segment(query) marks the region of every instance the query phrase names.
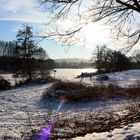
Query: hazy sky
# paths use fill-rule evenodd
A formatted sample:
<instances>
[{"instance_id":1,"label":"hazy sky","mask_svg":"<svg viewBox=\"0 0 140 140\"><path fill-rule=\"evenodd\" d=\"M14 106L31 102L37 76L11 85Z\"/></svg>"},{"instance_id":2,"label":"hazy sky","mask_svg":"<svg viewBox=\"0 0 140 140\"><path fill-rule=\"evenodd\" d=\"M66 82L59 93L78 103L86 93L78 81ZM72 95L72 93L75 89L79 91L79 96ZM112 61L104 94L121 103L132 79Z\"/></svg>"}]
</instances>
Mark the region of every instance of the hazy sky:
<instances>
[{"instance_id":1,"label":"hazy sky","mask_svg":"<svg viewBox=\"0 0 140 140\"><path fill-rule=\"evenodd\" d=\"M0 0L0 28L0 40L14 40L16 35L17 30L24 24L27 23L33 26L34 28L34 32L40 32L44 26L44 25L47 21L46 13L44 13L39 9L33 0ZM87 58L87 59L91 58L91 54L97 44L110 44L110 38L109 34L110 32L108 27L97 23L95 24L90 24L85 27L82 31L82 35L86 37L86 42L85 47L80 46L81 42L78 44L69 48L70 47L65 47L57 44L57 42L44 40L40 42L40 46L41 46L46 49L46 50L51 58ZM70 24L70 20L69 22L61 23L61 25L65 26L69 26L67 25Z\"/></svg>"}]
</instances>

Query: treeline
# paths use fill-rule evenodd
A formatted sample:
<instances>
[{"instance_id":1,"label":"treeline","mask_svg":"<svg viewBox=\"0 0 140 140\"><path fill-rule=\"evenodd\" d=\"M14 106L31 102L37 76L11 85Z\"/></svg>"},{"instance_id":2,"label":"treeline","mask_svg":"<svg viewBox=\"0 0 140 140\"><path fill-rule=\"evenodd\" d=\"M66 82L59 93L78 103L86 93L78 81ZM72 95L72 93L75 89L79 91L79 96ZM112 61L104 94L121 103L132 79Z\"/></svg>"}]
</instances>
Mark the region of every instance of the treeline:
<instances>
[{"instance_id":1,"label":"treeline","mask_svg":"<svg viewBox=\"0 0 140 140\"><path fill-rule=\"evenodd\" d=\"M0 56L7 56L5 57L9 56L7 57L13 57L14 55L15 42L9 41L0 41Z\"/></svg>"},{"instance_id":2,"label":"treeline","mask_svg":"<svg viewBox=\"0 0 140 140\"><path fill-rule=\"evenodd\" d=\"M49 59L47 53L43 48L39 47L37 42L36 41L33 36L33 31L32 27L25 25L22 29L18 31L16 38L16 41L0 41L0 71L7 72L11 72L24 77L27 77L27 79L31 80L36 76L44 76L42 77L48 76L48 72L49 70L54 68L55 63L53 60Z\"/></svg>"},{"instance_id":3,"label":"treeline","mask_svg":"<svg viewBox=\"0 0 140 140\"><path fill-rule=\"evenodd\" d=\"M114 51L110 49L105 46L97 46L95 52L94 50L92 54L92 58L91 60L93 65L97 68L99 72L104 71L110 72L111 71L119 71L133 69L140 69L140 51L137 51L137 53L132 53L134 54L130 57L127 56L119 51Z\"/></svg>"},{"instance_id":4,"label":"treeline","mask_svg":"<svg viewBox=\"0 0 140 140\"><path fill-rule=\"evenodd\" d=\"M58 68L84 68L91 67L91 63L90 62L88 63L89 62L84 62L82 61L78 63L79 62L75 63L77 62L71 62L63 61L61 62L55 62L55 67Z\"/></svg>"},{"instance_id":5,"label":"treeline","mask_svg":"<svg viewBox=\"0 0 140 140\"><path fill-rule=\"evenodd\" d=\"M13 65L14 63L14 50L16 45L15 42L9 41L0 41L0 70L3 71L8 72L12 71L13 73L14 69Z\"/></svg>"}]
</instances>

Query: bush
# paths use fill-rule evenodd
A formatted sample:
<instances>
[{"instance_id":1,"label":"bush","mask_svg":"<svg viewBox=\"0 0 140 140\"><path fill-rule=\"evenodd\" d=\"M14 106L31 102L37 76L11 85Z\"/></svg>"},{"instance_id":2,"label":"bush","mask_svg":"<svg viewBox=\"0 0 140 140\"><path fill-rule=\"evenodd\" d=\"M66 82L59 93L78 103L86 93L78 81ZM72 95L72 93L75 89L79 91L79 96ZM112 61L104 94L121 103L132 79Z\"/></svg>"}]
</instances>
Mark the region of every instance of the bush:
<instances>
[{"instance_id":1,"label":"bush","mask_svg":"<svg viewBox=\"0 0 140 140\"><path fill-rule=\"evenodd\" d=\"M0 77L0 90L4 90L12 88L11 87L11 83L7 80L2 77Z\"/></svg>"},{"instance_id":2,"label":"bush","mask_svg":"<svg viewBox=\"0 0 140 140\"><path fill-rule=\"evenodd\" d=\"M97 85L93 86L89 86L74 82L68 82L58 81L54 83L51 88L46 90L43 95L43 99L59 99L63 97L67 98L70 101L81 101L98 100L103 100L115 98L130 98L128 99L135 98L139 98L140 96L140 87L138 86L139 87L123 88L119 87L116 83L111 83L108 85L101 85L103 86Z\"/></svg>"},{"instance_id":3,"label":"bush","mask_svg":"<svg viewBox=\"0 0 140 140\"><path fill-rule=\"evenodd\" d=\"M64 82L60 81L55 83L54 83L52 87L48 90L48 89L45 91L43 95L43 99L59 98L64 97L68 99L70 101L82 101L95 100L99 100L103 99L112 98L114 97L114 94L109 92L105 86L103 90L100 86L86 86L79 83L68 82Z\"/></svg>"},{"instance_id":4,"label":"bush","mask_svg":"<svg viewBox=\"0 0 140 140\"><path fill-rule=\"evenodd\" d=\"M70 90L70 91L74 90L78 90L84 87L84 85L78 83L72 82L64 82L60 80L59 81L54 83L52 88L55 90L62 90L60 89L65 90Z\"/></svg>"},{"instance_id":5,"label":"bush","mask_svg":"<svg viewBox=\"0 0 140 140\"><path fill-rule=\"evenodd\" d=\"M36 84L45 84L57 81L57 80L51 77L47 77L46 79L38 78L37 78L30 80L29 79L17 81L15 82L15 86L13 87L20 87L25 85Z\"/></svg>"},{"instance_id":6,"label":"bush","mask_svg":"<svg viewBox=\"0 0 140 140\"><path fill-rule=\"evenodd\" d=\"M106 75L98 75L96 79L96 80L101 81L105 81L109 80L109 77Z\"/></svg>"},{"instance_id":7,"label":"bush","mask_svg":"<svg viewBox=\"0 0 140 140\"><path fill-rule=\"evenodd\" d=\"M22 76L18 73L16 73L11 76L14 78L20 78Z\"/></svg>"},{"instance_id":8,"label":"bush","mask_svg":"<svg viewBox=\"0 0 140 140\"><path fill-rule=\"evenodd\" d=\"M131 87L127 89L126 88L125 93L126 97L133 98L139 98L140 96L140 87Z\"/></svg>"},{"instance_id":9,"label":"bush","mask_svg":"<svg viewBox=\"0 0 140 140\"><path fill-rule=\"evenodd\" d=\"M135 102L135 103L128 104L126 107L127 110L129 110L129 112L137 112L138 113L139 112L140 114L140 103L139 102Z\"/></svg>"}]
</instances>

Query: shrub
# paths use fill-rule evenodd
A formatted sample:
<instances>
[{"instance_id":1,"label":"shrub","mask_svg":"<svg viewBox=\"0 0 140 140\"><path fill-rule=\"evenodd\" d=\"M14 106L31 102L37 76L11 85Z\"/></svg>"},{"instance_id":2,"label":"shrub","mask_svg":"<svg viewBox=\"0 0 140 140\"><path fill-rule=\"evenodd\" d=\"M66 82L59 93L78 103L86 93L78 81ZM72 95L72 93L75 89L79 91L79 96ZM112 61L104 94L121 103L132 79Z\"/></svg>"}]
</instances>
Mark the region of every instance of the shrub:
<instances>
[{"instance_id":1,"label":"shrub","mask_svg":"<svg viewBox=\"0 0 140 140\"><path fill-rule=\"evenodd\" d=\"M125 91L125 95L128 97L132 98L136 98L140 97L140 87L129 87L131 88L127 88Z\"/></svg>"},{"instance_id":2,"label":"shrub","mask_svg":"<svg viewBox=\"0 0 140 140\"><path fill-rule=\"evenodd\" d=\"M124 89L119 86L118 85L118 84L114 82L115 83L111 83L107 85L107 88L109 92L114 94L123 96Z\"/></svg>"},{"instance_id":3,"label":"shrub","mask_svg":"<svg viewBox=\"0 0 140 140\"><path fill-rule=\"evenodd\" d=\"M11 87L11 83L7 80L2 77L0 77L0 90L4 90L12 88Z\"/></svg>"},{"instance_id":4,"label":"shrub","mask_svg":"<svg viewBox=\"0 0 140 140\"><path fill-rule=\"evenodd\" d=\"M25 85L34 84L45 84L57 81L57 80L51 77L47 77L46 79L39 78L35 78L31 80L27 79L25 79L27 80L23 79L19 81L16 81L15 83L15 87L20 87Z\"/></svg>"},{"instance_id":5,"label":"shrub","mask_svg":"<svg viewBox=\"0 0 140 140\"><path fill-rule=\"evenodd\" d=\"M43 95L43 99L51 99L53 98L58 99L62 97L66 97L69 101L81 101L96 100L100 100L116 98L136 98L140 97L140 87L138 86L139 87L123 88L119 87L116 83L111 83L108 85L102 85L89 86L85 85L75 82L70 82L58 81L54 83L51 88L46 90Z\"/></svg>"},{"instance_id":6,"label":"shrub","mask_svg":"<svg viewBox=\"0 0 140 140\"><path fill-rule=\"evenodd\" d=\"M128 104L126 107L127 110L129 110L129 112L137 112L138 113L139 112L140 114L140 103L138 102L133 102L135 103Z\"/></svg>"},{"instance_id":7,"label":"shrub","mask_svg":"<svg viewBox=\"0 0 140 140\"><path fill-rule=\"evenodd\" d=\"M72 82L62 82L60 79L59 81L54 83L52 88L56 90L62 90L60 89L67 90L78 90L84 87L84 85L78 83Z\"/></svg>"},{"instance_id":8,"label":"shrub","mask_svg":"<svg viewBox=\"0 0 140 140\"><path fill-rule=\"evenodd\" d=\"M105 81L109 80L109 77L106 75L98 75L96 79L96 80L101 81Z\"/></svg>"},{"instance_id":9,"label":"shrub","mask_svg":"<svg viewBox=\"0 0 140 140\"><path fill-rule=\"evenodd\" d=\"M99 99L97 100L111 98L113 97L113 93L111 94L107 89L107 87L104 87L104 89L99 86L86 86L79 83L71 82L64 82L60 81L55 83L54 83L52 87L48 90L48 89L44 92L43 96L43 100L44 99L59 98L58 99L62 97L66 97L69 101L83 101L94 100Z\"/></svg>"},{"instance_id":10,"label":"shrub","mask_svg":"<svg viewBox=\"0 0 140 140\"><path fill-rule=\"evenodd\" d=\"M21 74L20 73L16 73L11 76L14 78L20 78L21 76Z\"/></svg>"}]
</instances>

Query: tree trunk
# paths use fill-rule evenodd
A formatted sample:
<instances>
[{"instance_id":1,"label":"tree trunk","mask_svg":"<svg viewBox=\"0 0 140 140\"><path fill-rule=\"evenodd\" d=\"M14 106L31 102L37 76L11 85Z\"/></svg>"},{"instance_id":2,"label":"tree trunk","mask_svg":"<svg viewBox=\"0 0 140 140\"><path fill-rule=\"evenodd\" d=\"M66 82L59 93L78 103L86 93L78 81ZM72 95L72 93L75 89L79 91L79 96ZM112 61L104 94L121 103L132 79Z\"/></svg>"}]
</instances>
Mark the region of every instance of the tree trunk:
<instances>
[{"instance_id":1,"label":"tree trunk","mask_svg":"<svg viewBox=\"0 0 140 140\"><path fill-rule=\"evenodd\" d=\"M27 58L27 72L29 80L30 82L32 79L31 68L30 64L30 60L31 59Z\"/></svg>"}]
</instances>

